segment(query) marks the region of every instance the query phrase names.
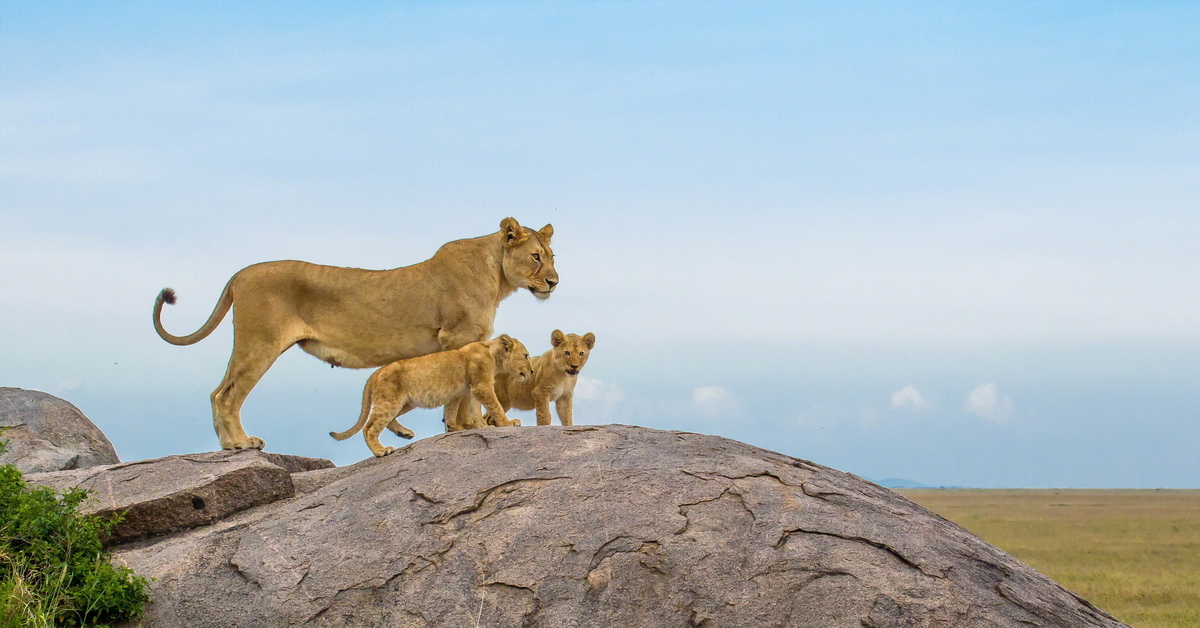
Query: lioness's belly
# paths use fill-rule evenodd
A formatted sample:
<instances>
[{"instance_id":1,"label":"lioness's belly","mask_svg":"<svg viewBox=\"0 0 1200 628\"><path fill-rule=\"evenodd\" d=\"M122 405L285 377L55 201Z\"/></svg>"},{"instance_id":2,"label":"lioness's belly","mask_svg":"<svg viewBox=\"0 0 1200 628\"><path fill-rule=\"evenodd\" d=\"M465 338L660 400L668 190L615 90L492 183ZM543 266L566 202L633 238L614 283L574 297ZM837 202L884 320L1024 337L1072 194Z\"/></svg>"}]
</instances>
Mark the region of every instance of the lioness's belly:
<instances>
[{"instance_id":1,"label":"lioness's belly","mask_svg":"<svg viewBox=\"0 0 1200 628\"><path fill-rule=\"evenodd\" d=\"M313 339L298 340L297 345L304 351L334 366L350 368L369 368L382 366L401 359L406 359L440 351L442 349L434 337L427 341L410 343L403 347L363 347L355 351L332 345Z\"/></svg>"}]
</instances>

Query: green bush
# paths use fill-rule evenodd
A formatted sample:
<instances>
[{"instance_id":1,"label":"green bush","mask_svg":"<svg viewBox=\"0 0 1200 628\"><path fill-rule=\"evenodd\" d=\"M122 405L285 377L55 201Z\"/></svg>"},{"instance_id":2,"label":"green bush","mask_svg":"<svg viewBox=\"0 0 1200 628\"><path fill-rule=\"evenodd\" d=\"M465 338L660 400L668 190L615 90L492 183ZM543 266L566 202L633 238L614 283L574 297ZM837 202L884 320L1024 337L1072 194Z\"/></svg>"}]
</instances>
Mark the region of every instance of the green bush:
<instances>
[{"instance_id":1,"label":"green bush","mask_svg":"<svg viewBox=\"0 0 1200 628\"><path fill-rule=\"evenodd\" d=\"M0 627L104 626L124 619L139 617L148 598L146 580L126 567L113 565L100 540L117 521L79 514L76 509L88 495L88 491L73 489L60 495L48 488L28 486L14 465L0 465ZM0 453L5 450L4 442L0 440Z\"/></svg>"}]
</instances>

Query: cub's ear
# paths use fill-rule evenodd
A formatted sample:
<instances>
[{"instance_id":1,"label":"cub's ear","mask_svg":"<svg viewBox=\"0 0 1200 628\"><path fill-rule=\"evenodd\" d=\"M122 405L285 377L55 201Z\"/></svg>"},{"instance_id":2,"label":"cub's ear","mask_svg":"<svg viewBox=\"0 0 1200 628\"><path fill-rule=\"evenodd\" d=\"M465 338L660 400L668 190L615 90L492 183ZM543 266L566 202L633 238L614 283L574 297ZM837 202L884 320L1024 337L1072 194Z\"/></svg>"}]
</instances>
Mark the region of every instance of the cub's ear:
<instances>
[{"instance_id":1,"label":"cub's ear","mask_svg":"<svg viewBox=\"0 0 1200 628\"><path fill-rule=\"evenodd\" d=\"M546 224L539 232L546 242L549 243L553 235L554 231L552 224Z\"/></svg>"},{"instance_id":2,"label":"cub's ear","mask_svg":"<svg viewBox=\"0 0 1200 628\"><path fill-rule=\"evenodd\" d=\"M499 340L502 348L507 352L512 350L513 343L513 339L509 336L505 334L501 334L497 339Z\"/></svg>"},{"instance_id":3,"label":"cub's ear","mask_svg":"<svg viewBox=\"0 0 1200 628\"><path fill-rule=\"evenodd\" d=\"M511 248L523 244L527 238L523 228L513 217L507 217L500 224L500 231L502 240L506 247Z\"/></svg>"},{"instance_id":4,"label":"cub's ear","mask_svg":"<svg viewBox=\"0 0 1200 628\"><path fill-rule=\"evenodd\" d=\"M582 339L585 345L590 349L594 347L596 339L594 333L589 332L584 335Z\"/></svg>"},{"instance_id":5,"label":"cub's ear","mask_svg":"<svg viewBox=\"0 0 1200 628\"><path fill-rule=\"evenodd\" d=\"M552 347L557 347L565 342L565 336L562 331L557 329L552 332L551 337L551 341Z\"/></svg>"}]
</instances>

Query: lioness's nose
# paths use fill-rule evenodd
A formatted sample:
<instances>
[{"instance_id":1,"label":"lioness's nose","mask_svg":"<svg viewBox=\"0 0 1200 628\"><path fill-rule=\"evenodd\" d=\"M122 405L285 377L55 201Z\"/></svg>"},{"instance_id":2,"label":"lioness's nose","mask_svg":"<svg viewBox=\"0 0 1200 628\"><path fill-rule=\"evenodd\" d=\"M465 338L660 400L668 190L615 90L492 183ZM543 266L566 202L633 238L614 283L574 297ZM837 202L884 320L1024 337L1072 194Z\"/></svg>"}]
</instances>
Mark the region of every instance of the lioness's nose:
<instances>
[{"instance_id":1,"label":"lioness's nose","mask_svg":"<svg viewBox=\"0 0 1200 628\"><path fill-rule=\"evenodd\" d=\"M546 279L547 287L548 285L548 290L553 290L557 284L559 282L555 279Z\"/></svg>"}]
</instances>

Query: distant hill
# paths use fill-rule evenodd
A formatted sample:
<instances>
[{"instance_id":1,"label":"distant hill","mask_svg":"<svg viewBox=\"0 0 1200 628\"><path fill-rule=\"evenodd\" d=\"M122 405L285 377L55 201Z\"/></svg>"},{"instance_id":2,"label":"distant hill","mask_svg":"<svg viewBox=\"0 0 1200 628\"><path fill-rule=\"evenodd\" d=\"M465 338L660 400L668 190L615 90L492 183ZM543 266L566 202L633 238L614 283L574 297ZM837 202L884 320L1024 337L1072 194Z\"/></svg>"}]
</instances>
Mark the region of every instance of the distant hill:
<instances>
[{"instance_id":1,"label":"distant hill","mask_svg":"<svg viewBox=\"0 0 1200 628\"><path fill-rule=\"evenodd\" d=\"M889 478L880 480L874 482L886 488L893 489L898 489L935 488L912 480L898 478Z\"/></svg>"}]
</instances>

